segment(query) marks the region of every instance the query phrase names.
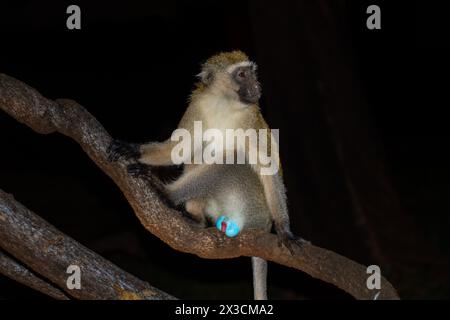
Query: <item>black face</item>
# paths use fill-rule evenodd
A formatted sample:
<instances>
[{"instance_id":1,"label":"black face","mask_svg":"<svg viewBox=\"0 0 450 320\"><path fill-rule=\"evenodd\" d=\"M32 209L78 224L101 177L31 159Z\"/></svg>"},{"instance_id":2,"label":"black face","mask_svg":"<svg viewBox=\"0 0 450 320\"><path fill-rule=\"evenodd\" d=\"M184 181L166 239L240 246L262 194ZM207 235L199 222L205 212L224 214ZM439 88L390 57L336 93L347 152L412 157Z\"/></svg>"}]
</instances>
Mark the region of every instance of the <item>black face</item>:
<instances>
[{"instance_id":1,"label":"black face","mask_svg":"<svg viewBox=\"0 0 450 320\"><path fill-rule=\"evenodd\" d=\"M252 66L245 66L236 68L232 74L233 79L239 86L238 94L240 99L242 103L250 104L257 103L261 95L261 90L260 85L257 79L256 72Z\"/></svg>"}]
</instances>

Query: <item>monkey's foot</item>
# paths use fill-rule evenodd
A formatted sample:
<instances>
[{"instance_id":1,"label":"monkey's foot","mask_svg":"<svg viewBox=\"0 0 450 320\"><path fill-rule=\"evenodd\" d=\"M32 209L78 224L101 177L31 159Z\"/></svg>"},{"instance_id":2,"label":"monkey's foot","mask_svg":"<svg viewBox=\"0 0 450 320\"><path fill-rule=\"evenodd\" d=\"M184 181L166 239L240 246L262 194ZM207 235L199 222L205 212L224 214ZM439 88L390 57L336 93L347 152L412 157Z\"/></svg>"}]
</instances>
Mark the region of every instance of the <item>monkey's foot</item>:
<instances>
[{"instance_id":1,"label":"monkey's foot","mask_svg":"<svg viewBox=\"0 0 450 320\"><path fill-rule=\"evenodd\" d=\"M305 245L311 244L311 242L304 239L300 237L294 235L290 232L284 232L280 234L278 234L278 246L281 248L283 244L290 252L293 256L295 252L295 246L302 247Z\"/></svg>"},{"instance_id":2,"label":"monkey's foot","mask_svg":"<svg viewBox=\"0 0 450 320\"><path fill-rule=\"evenodd\" d=\"M126 160L133 158L133 159L137 159L140 155L139 144L132 143L128 143L120 140L113 140L107 149L108 159L110 162L114 162L122 158Z\"/></svg>"},{"instance_id":3,"label":"monkey's foot","mask_svg":"<svg viewBox=\"0 0 450 320\"><path fill-rule=\"evenodd\" d=\"M151 186L153 190L158 196L165 206L180 211L180 207L176 205L171 201L169 196L163 183L158 179L152 175L151 170L151 166L145 164L139 163L133 163L128 165L127 166L127 172L135 178L143 179Z\"/></svg>"},{"instance_id":4,"label":"monkey's foot","mask_svg":"<svg viewBox=\"0 0 450 320\"><path fill-rule=\"evenodd\" d=\"M169 196L163 183L158 179L153 176L151 170L151 166L137 162L139 163L134 163L127 165L127 172L135 178L140 178L146 180L158 194L163 201L170 207L175 208L174 204L169 200Z\"/></svg>"},{"instance_id":5,"label":"monkey's foot","mask_svg":"<svg viewBox=\"0 0 450 320\"><path fill-rule=\"evenodd\" d=\"M199 217L193 215L189 212L185 210L183 210L184 208L177 206L175 209L178 211L180 211L183 217L187 219L198 227L202 228L206 228L208 226L207 223L206 219L202 218L204 219L198 218Z\"/></svg>"}]
</instances>

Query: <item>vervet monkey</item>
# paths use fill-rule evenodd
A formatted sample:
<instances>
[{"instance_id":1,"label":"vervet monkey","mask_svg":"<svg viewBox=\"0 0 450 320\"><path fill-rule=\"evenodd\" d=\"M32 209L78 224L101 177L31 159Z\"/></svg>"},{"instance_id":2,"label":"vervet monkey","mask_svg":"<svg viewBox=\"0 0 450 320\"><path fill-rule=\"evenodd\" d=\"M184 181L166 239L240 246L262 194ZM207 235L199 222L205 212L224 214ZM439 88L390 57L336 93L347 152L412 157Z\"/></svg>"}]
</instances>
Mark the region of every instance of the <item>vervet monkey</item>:
<instances>
[{"instance_id":1,"label":"vervet monkey","mask_svg":"<svg viewBox=\"0 0 450 320\"><path fill-rule=\"evenodd\" d=\"M292 251L292 243L302 244L304 240L293 235L290 228L286 199L286 193L280 170L275 174L261 174L264 165L260 162L247 164L192 164L192 156L184 158L184 172L178 179L166 185L164 191L174 204L184 204L187 211L199 221L204 222L206 217L211 218L223 232L230 236L245 228L257 228L270 231L273 222L280 242ZM258 102L261 95L261 89L256 74L256 66L241 50L216 54L205 62L199 75L200 81L190 97L190 103L177 128L186 130L194 137L194 121L201 121L204 131L211 128L221 130L232 129L255 130L266 129L270 137L270 131L259 110ZM147 173L147 166L162 166L173 165L172 151L178 142L169 139L164 142L152 142L140 145L114 140L109 149L110 160L114 161L121 157L137 159L138 164L129 165L129 172L138 176ZM254 256L252 260L254 276L254 299L267 299L266 284L267 262ZM247 160L249 153L258 148L261 138L257 143L250 143L242 150L234 149L235 153L243 152ZM279 166L278 147L272 139L268 139L268 147Z\"/></svg>"}]
</instances>

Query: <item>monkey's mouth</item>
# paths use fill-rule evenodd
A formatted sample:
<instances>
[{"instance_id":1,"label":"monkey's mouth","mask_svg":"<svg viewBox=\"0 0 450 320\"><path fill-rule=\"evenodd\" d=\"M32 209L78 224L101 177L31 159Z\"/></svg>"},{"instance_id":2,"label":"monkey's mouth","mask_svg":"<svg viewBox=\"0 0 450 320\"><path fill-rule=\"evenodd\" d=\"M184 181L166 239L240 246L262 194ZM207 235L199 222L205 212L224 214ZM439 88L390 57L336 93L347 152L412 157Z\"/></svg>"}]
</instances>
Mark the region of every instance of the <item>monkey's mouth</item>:
<instances>
[{"instance_id":1,"label":"monkey's mouth","mask_svg":"<svg viewBox=\"0 0 450 320\"><path fill-rule=\"evenodd\" d=\"M240 98L241 102L248 104L253 104L258 102L261 96L261 91L259 85L255 85L253 86L240 89L238 93Z\"/></svg>"}]
</instances>

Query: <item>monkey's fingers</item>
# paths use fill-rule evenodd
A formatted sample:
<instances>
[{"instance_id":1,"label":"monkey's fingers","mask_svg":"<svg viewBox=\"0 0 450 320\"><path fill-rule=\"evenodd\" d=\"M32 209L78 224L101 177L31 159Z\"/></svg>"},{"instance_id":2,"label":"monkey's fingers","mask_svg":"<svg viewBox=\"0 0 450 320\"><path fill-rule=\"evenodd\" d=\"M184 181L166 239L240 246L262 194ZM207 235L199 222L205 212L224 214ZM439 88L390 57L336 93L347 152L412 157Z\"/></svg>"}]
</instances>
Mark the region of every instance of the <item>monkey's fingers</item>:
<instances>
[{"instance_id":1,"label":"monkey's fingers","mask_svg":"<svg viewBox=\"0 0 450 320\"><path fill-rule=\"evenodd\" d=\"M301 246L306 245L311 245L311 241L309 241L300 237L296 237L294 241L297 245L301 247Z\"/></svg>"},{"instance_id":2,"label":"monkey's fingers","mask_svg":"<svg viewBox=\"0 0 450 320\"><path fill-rule=\"evenodd\" d=\"M288 249L292 256L294 254L294 250L293 245L291 241L292 240L285 236L278 236L278 246L281 248L283 245Z\"/></svg>"},{"instance_id":3,"label":"monkey's fingers","mask_svg":"<svg viewBox=\"0 0 450 320\"><path fill-rule=\"evenodd\" d=\"M150 176L150 166L140 163L132 163L134 164L129 164L127 167L127 172L131 175L136 178L145 178Z\"/></svg>"},{"instance_id":4,"label":"monkey's fingers","mask_svg":"<svg viewBox=\"0 0 450 320\"><path fill-rule=\"evenodd\" d=\"M293 256L295 252L295 246L300 247L300 248L307 244L311 244L312 243L300 237L295 236L291 234L283 234L285 235L278 236L278 245L280 248L283 244L290 252Z\"/></svg>"},{"instance_id":5,"label":"monkey's fingers","mask_svg":"<svg viewBox=\"0 0 450 320\"><path fill-rule=\"evenodd\" d=\"M140 154L139 149L139 144L129 143L119 140L113 140L109 146L107 150L108 155L108 159L110 162L114 162L120 159L121 158L123 158L127 160L133 158L138 158Z\"/></svg>"}]
</instances>

